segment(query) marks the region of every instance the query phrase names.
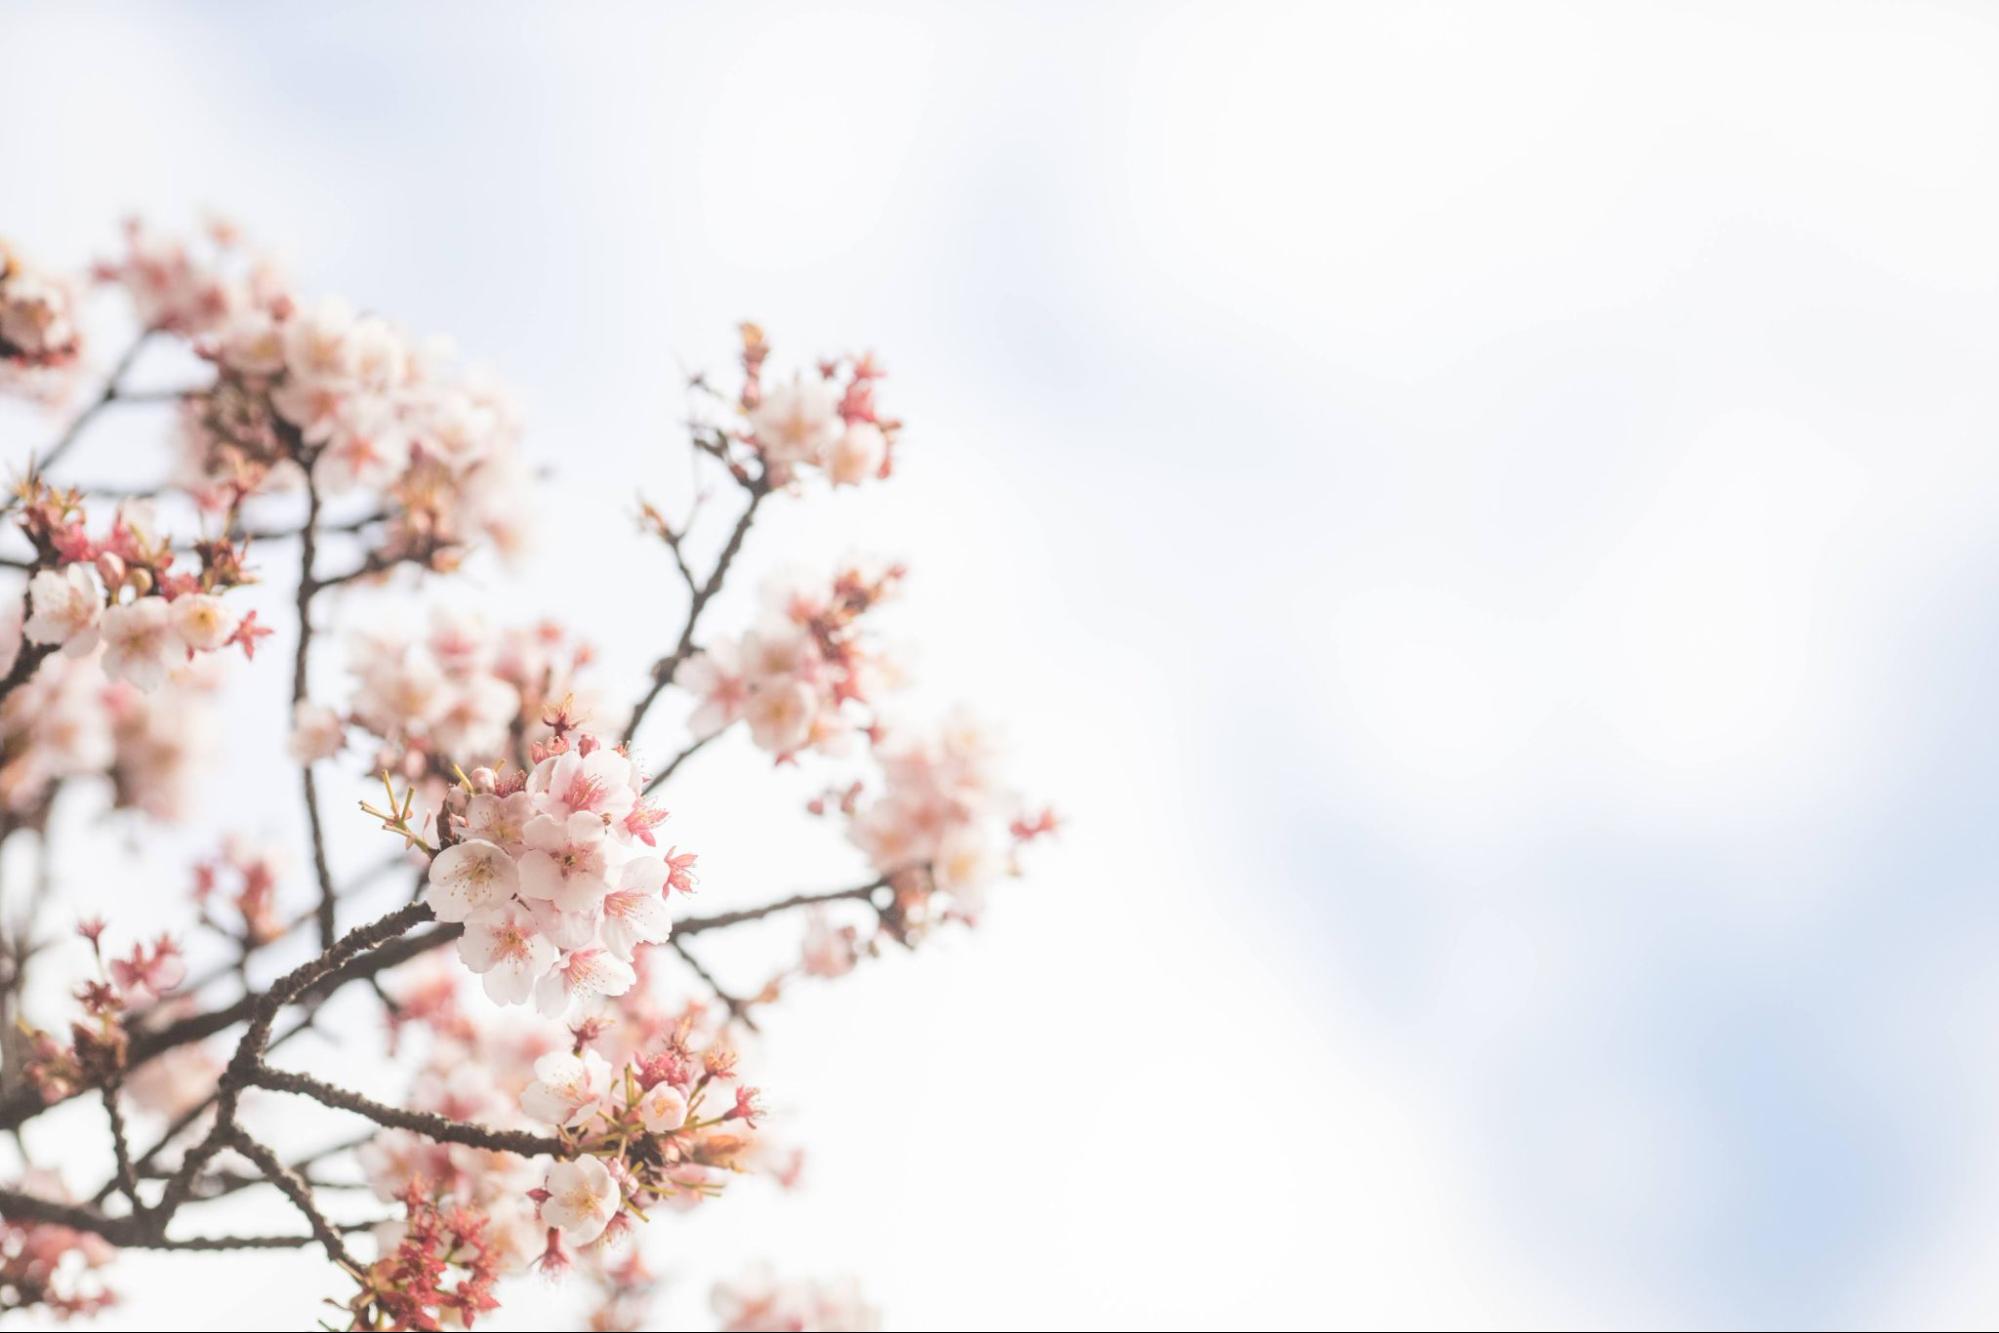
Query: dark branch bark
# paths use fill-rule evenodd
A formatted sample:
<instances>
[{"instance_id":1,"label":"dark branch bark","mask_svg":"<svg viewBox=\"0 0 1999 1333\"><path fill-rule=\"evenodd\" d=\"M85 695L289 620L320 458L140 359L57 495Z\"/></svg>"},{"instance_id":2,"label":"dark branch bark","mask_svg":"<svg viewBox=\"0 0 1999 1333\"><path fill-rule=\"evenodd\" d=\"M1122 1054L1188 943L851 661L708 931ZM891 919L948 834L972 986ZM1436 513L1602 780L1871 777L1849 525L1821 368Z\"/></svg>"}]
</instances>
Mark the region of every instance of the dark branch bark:
<instances>
[{"instance_id":1,"label":"dark branch bark","mask_svg":"<svg viewBox=\"0 0 1999 1333\"><path fill-rule=\"evenodd\" d=\"M574 1157L577 1149L560 1138L521 1131L497 1129L428 1112L419 1112L390 1105L298 1072L259 1066L250 1077L253 1086L309 1097L329 1107L360 1115L388 1127L408 1130L440 1142L453 1143L524 1156Z\"/></svg>"}]
</instances>

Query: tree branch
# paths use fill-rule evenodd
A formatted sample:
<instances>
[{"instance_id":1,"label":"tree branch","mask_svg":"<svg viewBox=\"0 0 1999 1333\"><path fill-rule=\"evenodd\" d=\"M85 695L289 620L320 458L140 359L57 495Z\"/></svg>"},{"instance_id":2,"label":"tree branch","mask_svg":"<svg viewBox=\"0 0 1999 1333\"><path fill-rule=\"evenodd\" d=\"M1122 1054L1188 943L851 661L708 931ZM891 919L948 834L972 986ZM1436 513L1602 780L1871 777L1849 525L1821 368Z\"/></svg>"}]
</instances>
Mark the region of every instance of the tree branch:
<instances>
[{"instance_id":1,"label":"tree branch","mask_svg":"<svg viewBox=\"0 0 1999 1333\"><path fill-rule=\"evenodd\" d=\"M308 455L301 457L308 511L300 530L300 572L296 595L298 630L293 668L292 703L293 715L309 696L309 655L313 635L312 602L320 587L314 574L317 549L317 528L322 502L313 471L314 456ZM336 938L336 893L326 848L326 838L311 761L300 765L303 793L309 827L312 861L319 894L316 916L321 949L332 949Z\"/></svg>"},{"instance_id":2,"label":"tree branch","mask_svg":"<svg viewBox=\"0 0 1999 1333\"><path fill-rule=\"evenodd\" d=\"M294 1205L305 1218L313 1236L336 1263L358 1279L364 1270L347 1250L339 1232L317 1207L309 1186L265 1145L239 1130L231 1137L231 1146L254 1162L265 1175Z\"/></svg>"},{"instance_id":3,"label":"tree branch","mask_svg":"<svg viewBox=\"0 0 1999 1333\"><path fill-rule=\"evenodd\" d=\"M49 448L33 463L36 473L44 473L62 459L80 439L86 427L106 408L116 401L134 397L123 392L122 381L154 335L155 330L147 329L139 334L114 365L97 397L84 407ZM10 501L6 509L11 510L14 503Z\"/></svg>"},{"instance_id":4,"label":"tree branch","mask_svg":"<svg viewBox=\"0 0 1999 1333\"><path fill-rule=\"evenodd\" d=\"M686 918L673 924L673 937L679 938L760 920L775 914L804 907L847 900L871 900L876 891L887 887L887 878L878 878L867 883L843 889L803 893L755 907L703 917Z\"/></svg>"},{"instance_id":5,"label":"tree branch","mask_svg":"<svg viewBox=\"0 0 1999 1333\"><path fill-rule=\"evenodd\" d=\"M327 1106L360 1115L388 1127L408 1130L440 1142L453 1143L524 1156L573 1157L578 1149L560 1138L521 1131L497 1129L432 1113L409 1110L378 1101L299 1072L279 1070L261 1064L251 1073L252 1086L306 1096Z\"/></svg>"},{"instance_id":6,"label":"tree branch","mask_svg":"<svg viewBox=\"0 0 1999 1333\"><path fill-rule=\"evenodd\" d=\"M719 730L693 741L679 752L665 767L645 784L644 794L650 795L669 781L680 766L720 735Z\"/></svg>"},{"instance_id":7,"label":"tree branch","mask_svg":"<svg viewBox=\"0 0 1999 1333\"><path fill-rule=\"evenodd\" d=\"M772 489L766 472L740 481L749 498L711 572L691 598L685 622L675 649L654 667L649 688L636 705L621 737L621 744L630 744L644 717L663 690L671 683L679 668L692 653L695 633L702 613L723 584L730 567L739 553L761 505Z\"/></svg>"}]
</instances>

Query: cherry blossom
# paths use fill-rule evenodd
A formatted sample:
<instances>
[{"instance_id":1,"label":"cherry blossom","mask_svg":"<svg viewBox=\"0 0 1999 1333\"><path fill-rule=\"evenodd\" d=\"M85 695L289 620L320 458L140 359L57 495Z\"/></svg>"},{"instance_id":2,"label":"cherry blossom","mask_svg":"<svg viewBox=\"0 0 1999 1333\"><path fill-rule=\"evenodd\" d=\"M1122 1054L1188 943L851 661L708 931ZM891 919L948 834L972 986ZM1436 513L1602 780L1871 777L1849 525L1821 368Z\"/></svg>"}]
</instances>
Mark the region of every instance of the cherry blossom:
<instances>
[{"instance_id":1,"label":"cherry blossom","mask_svg":"<svg viewBox=\"0 0 1999 1333\"><path fill-rule=\"evenodd\" d=\"M593 1049L585 1049L580 1055L558 1052L544 1056L534 1063L534 1081L521 1095L521 1109L535 1118L557 1126L579 1124L595 1111L596 1102L610 1091L610 1069L604 1058Z\"/></svg>"},{"instance_id":2,"label":"cherry blossom","mask_svg":"<svg viewBox=\"0 0 1999 1333\"><path fill-rule=\"evenodd\" d=\"M782 758L808 748L836 754L850 736L870 724L872 700L900 674L867 628L866 615L892 596L904 573L899 566L857 561L844 565L827 584L782 581L765 590L765 614L757 626L737 639L718 638L690 662L682 681L698 702L688 725L695 736L710 736L742 718L754 744Z\"/></svg>"},{"instance_id":3,"label":"cherry blossom","mask_svg":"<svg viewBox=\"0 0 1999 1333\"><path fill-rule=\"evenodd\" d=\"M145 598L110 608L104 618L104 671L113 678L125 680L144 691L158 687L185 649L174 632L168 605L163 599Z\"/></svg>"},{"instance_id":4,"label":"cherry blossom","mask_svg":"<svg viewBox=\"0 0 1999 1333\"><path fill-rule=\"evenodd\" d=\"M520 880L514 860L503 847L477 839L458 843L441 851L430 864L424 898L441 921L461 922L502 910L512 898Z\"/></svg>"},{"instance_id":5,"label":"cherry blossom","mask_svg":"<svg viewBox=\"0 0 1999 1333\"><path fill-rule=\"evenodd\" d=\"M541 1203L540 1216L548 1225L558 1228L571 1243L585 1244L597 1239L621 1206L622 1193L608 1168L597 1158L588 1156L572 1161L561 1162L550 1168L544 1188L549 1196Z\"/></svg>"},{"instance_id":6,"label":"cherry blossom","mask_svg":"<svg viewBox=\"0 0 1999 1333\"><path fill-rule=\"evenodd\" d=\"M115 1256L116 1250L100 1236L66 1226L0 1217L0 1291L8 1292L10 1307L25 1309L41 1307L62 1318L93 1315L114 1303L116 1298L98 1274ZM29 1170L14 1186L25 1195L65 1205L75 1201L59 1175L49 1170Z\"/></svg>"},{"instance_id":7,"label":"cherry blossom","mask_svg":"<svg viewBox=\"0 0 1999 1333\"><path fill-rule=\"evenodd\" d=\"M545 936L525 907L517 903L505 904L469 922L458 946L459 955L471 970L482 975L484 989L493 1000L505 1004L525 1003L557 958L557 948Z\"/></svg>"},{"instance_id":8,"label":"cherry blossom","mask_svg":"<svg viewBox=\"0 0 1999 1333\"><path fill-rule=\"evenodd\" d=\"M25 633L30 642L60 646L65 655L76 657L90 653L99 643L99 628L105 607L103 594L92 566L78 562L56 570L39 570L28 583L33 612L26 624Z\"/></svg>"},{"instance_id":9,"label":"cherry blossom","mask_svg":"<svg viewBox=\"0 0 1999 1333\"><path fill-rule=\"evenodd\" d=\"M203 593L188 593L174 599L168 606L171 629L178 642L190 653L217 650L229 642L237 626L237 618L215 595Z\"/></svg>"},{"instance_id":10,"label":"cherry blossom","mask_svg":"<svg viewBox=\"0 0 1999 1333\"><path fill-rule=\"evenodd\" d=\"M34 267L0 238L0 373L11 379L70 365L79 358L84 343L76 312L77 298L74 282L55 272Z\"/></svg>"},{"instance_id":11,"label":"cherry blossom","mask_svg":"<svg viewBox=\"0 0 1999 1333\"><path fill-rule=\"evenodd\" d=\"M338 713L327 706L301 700L294 708L292 730L287 743L287 751L296 763L309 764L332 758L339 753L345 742L345 723Z\"/></svg>"},{"instance_id":12,"label":"cherry blossom","mask_svg":"<svg viewBox=\"0 0 1999 1333\"><path fill-rule=\"evenodd\" d=\"M550 1017L559 1017L568 1011L573 1001L598 996L617 996L630 989L637 979L631 966L607 948L585 947L571 950L538 983L536 996L541 1012Z\"/></svg>"},{"instance_id":13,"label":"cherry blossom","mask_svg":"<svg viewBox=\"0 0 1999 1333\"><path fill-rule=\"evenodd\" d=\"M834 445L827 463L827 474L835 485L856 485L878 476L888 457L888 441L880 427L871 421L856 421L845 429Z\"/></svg>"},{"instance_id":14,"label":"cherry blossom","mask_svg":"<svg viewBox=\"0 0 1999 1333\"><path fill-rule=\"evenodd\" d=\"M640 1098L639 1109L645 1128L654 1134L676 1131L685 1124L688 1114L686 1095L669 1083L661 1082L646 1091Z\"/></svg>"},{"instance_id":15,"label":"cherry blossom","mask_svg":"<svg viewBox=\"0 0 1999 1333\"><path fill-rule=\"evenodd\" d=\"M841 434L840 389L825 377L798 373L785 382L767 387L761 402L748 414L755 444L773 464L787 468L802 464L820 464Z\"/></svg>"},{"instance_id":16,"label":"cherry blossom","mask_svg":"<svg viewBox=\"0 0 1999 1333\"><path fill-rule=\"evenodd\" d=\"M599 817L584 810L565 815L547 812L545 802L542 811L527 823L522 834L529 851L521 860L521 893L525 898L551 901L560 911L571 912L592 908L608 891L606 829Z\"/></svg>"},{"instance_id":17,"label":"cherry blossom","mask_svg":"<svg viewBox=\"0 0 1999 1333\"><path fill-rule=\"evenodd\" d=\"M639 945L664 943L671 933L671 917L664 898L670 873L666 861L656 857L637 857L626 864L620 874L618 886L602 900L604 942L619 959L630 961Z\"/></svg>"}]
</instances>

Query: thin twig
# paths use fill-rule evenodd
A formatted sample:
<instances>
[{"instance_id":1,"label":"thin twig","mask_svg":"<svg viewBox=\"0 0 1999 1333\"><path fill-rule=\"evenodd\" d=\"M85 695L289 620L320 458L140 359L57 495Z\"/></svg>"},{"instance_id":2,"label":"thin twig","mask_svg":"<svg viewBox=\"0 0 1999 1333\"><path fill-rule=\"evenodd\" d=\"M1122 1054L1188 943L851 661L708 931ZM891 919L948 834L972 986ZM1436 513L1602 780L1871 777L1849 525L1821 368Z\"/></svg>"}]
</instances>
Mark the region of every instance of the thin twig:
<instances>
[{"instance_id":1,"label":"thin twig","mask_svg":"<svg viewBox=\"0 0 1999 1333\"><path fill-rule=\"evenodd\" d=\"M34 463L36 474L44 473L58 462L75 446L86 428L105 408L122 399L135 398L123 391L121 382L151 339L155 331L148 329L139 334L114 365L98 395L75 416L59 437ZM12 510L16 501L10 501L3 512Z\"/></svg>"},{"instance_id":2,"label":"thin twig","mask_svg":"<svg viewBox=\"0 0 1999 1333\"><path fill-rule=\"evenodd\" d=\"M728 1009L732 1016L753 1032L761 1031L750 1013L750 1003L739 998L723 987L720 983L694 956L677 937L669 937L668 943L694 973Z\"/></svg>"},{"instance_id":3,"label":"thin twig","mask_svg":"<svg viewBox=\"0 0 1999 1333\"><path fill-rule=\"evenodd\" d=\"M886 878L878 878L867 883L841 889L803 893L750 908L703 917L688 918L674 923L672 930L675 938L683 937L760 920L775 914L800 908L846 900L871 900L875 892L888 886Z\"/></svg>"},{"instance_id":4,"label":"thin twig","mask_svg":"<svg viewBox=\"0 0 1999 1333\"><path fill-rule=\"evenodd\" d=\"M663 690L671 684L679 668L692 653L695 634L701 615L722 586L730 568L741 549L763 501L773 491L767 475L760 473L741 482L748 495L748 501L708 577L692 596L680 636L672 653L655 665L649 687L635 707L621 737L621 743L628 745L634 737L644 717Z\"/></svg>"},{"instance_id":5,"label":"thin twig","mask_svg":"<svg viewBox=\"0 0 1999 1333\"><path fill-rule=\"evenodd\" d=\"M300 570L296 596L298 631L295 651L291 702L294 715L309 698L309 655L313 635L312 602L320 587L314 575L321 499L313 471L314 457L301 458L308 509L300 531ZM333 948L337 935L336 893L326 847L326 838L311 760L300 765L304 801L308 819L312 861L319 894L316 915L321 950Z\"/></svg>"},{"instance_id":6,"label":"thin twig","mask_svg":"<svg viewBox=\"0 0 1999 1333\"><path fill-rule=\"evenodd\" d=\"M722 733L718 731L694 740L673 757L661 771L654 775L644 786L644 794L650 795L668 782L681 765L718 737Z\"/></svg>"}]
</instances>

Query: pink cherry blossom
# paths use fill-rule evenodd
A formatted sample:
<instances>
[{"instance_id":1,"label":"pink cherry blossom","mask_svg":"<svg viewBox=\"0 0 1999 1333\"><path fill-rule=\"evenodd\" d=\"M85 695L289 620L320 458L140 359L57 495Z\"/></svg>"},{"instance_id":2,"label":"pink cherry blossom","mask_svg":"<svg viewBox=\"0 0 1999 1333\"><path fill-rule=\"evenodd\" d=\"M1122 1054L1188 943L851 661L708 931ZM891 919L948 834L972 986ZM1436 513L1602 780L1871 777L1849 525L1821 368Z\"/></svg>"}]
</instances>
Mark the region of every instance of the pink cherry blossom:
<instances>
[{"instance_id":1,"label":"pink cherry blossom","mask_svg":"<svg viewBox=\"0 0 1999 1333\"><path fill-rule=\"evenodd\" d=\"M24 631L30 642L60 646L65 654L75 657L90 653L99 642L99 626L105 609L104 596L91 566L75 562L59 570L41 570L28 583L32 610Z\"/></svg>"},{"instance_id":2,"label":"pink cherry blossom","mask_svg":"<svg viewBox=\"0 0 1999 1333\"><path fill-rule=\"evenodd\" d=\"M514 860L505 849L493 843L477 839L457 843L439 853L430 864L423 900L431 906L440 921L461 922L499 911L511 901L520 879Z\"/></svg>"},{"instance_id":3,"label":"pink cherry blossom","mask_svg":"<svg viewBox=\"0 0 1999 1333\"><path fill-rule=\"evenodd\" d=\"M287 743L287 751L297 763L308 764L328 759L339 753L345 742L345 723L337 712L323 705L302 701L293 710L293 728Z\"/></svg>"},{"instance_id":4,"label":"pink cherry blossom","mask_svg":"<svg viewBox=\"0 0 1999 1333\"><path fill-rule=\"evenodd\" d=\"M104 653L103 666L109 676L127 681L142 690L155 690L165 681L172 666L185 656L185 648L173 631L168 603L158 597L143 597L107 610L103 622Z\"/></svg>"},{"instance_id":5,"label":"pink cherry blossom","mask_svg":"<svg viewBox=\"0 0 1999 1333\"><path fill-rule=\"evenodd\" d=\"M586 1156L570 1161L560 1162L549 1169L544 1187L548 1196L540 1205L540 1217L545 1223L560 1230L569 1242L581 1245L596 1241L621 1206L622 1194L608 1168L598 1158Z\"/></svg>"},{"instance_id":6,"label":"pink cherry blossom","mask_svg":"<svg viewBox=\"0 0 1999 1333\"><path fill-rule=\"evenodd\" d=\"M534 1080L521 1094L521 1107L531 1117L554 1126L579 1125L595 1111L598 1102L611 1091L611 1071L603 1057L593 1050L585 1049L580 1055L563 1052L550 1053L535 1061L533 1066Z\"/></svg>"},{"instance_id":7,"label":"pink cherry blossom","mask_svg":"<svg viewBox=\"0 0 1999 1333\"><path fill-rule=\"evenodd\" d=\"M526 1003L545 973L556 963L557 949L537 928L533 918L520 904L507 904L468 922L457 948L461 958L472 971L481 975L487 995L501 1004Z\"/></svg>"},{"instance_id":8,"label":"pink cherry blossom","mask_svg":"<svg viewBox=\"0 0 1999 1333\"><path fill-rule=\"evenodd\" d=\"M610 826L622 820L631 809L635 798L630 760L613 750L598 748L585 755L572 751L544 759L530 776L527 789L545 815L562 818L584 815L594 816L601 825Z\"/></svg>"},{"instance_id":9,"label":"pink cherry blossom","mask_svg":"<svg viewBox=\"0 0 1999 1333\"><path fill-rule=\"evenodd\" d=\"M661 1082L641 1094L638 1106L642 1121L648 1131L658 1134L678 1130L688 1119L688 1104L686 1095L669 1083Z\"/></svg>"},{"instance_id":10,"label":"pink cherry blossom","mask_svg":"<svg viewBox=\"0 0 1999 1333\"><path fill-rule=\"evenodd\" d=\"M521 893L526 898L552 901L560 911L575 911L595 905L607 891L605 829L600 819L585 810L563 817L543 812L528 822L522 835L529 850L520 862Z\"/></svg>"},{"instance_id":11,"label":"pink cherry blossom","mask_svg":"<svg viewBox=\"0 0 1999 1333\"><path fill-rule=\"evenodd\" d=\"M636 974L630 965L604 948L586 947L567 953L556 966L542 977L536 988L537 1003L544 1016L561 1017L576 999L622 995L635 984Z\"/></svg>"},{"instance_id":12,"label":"pink cherry blossom","mask_svg":"<svg viewBox=\"0 0 1999 1333\"><path fill-rule=\"evenodd\" d=\"M656 857L641 857L628 862L621 872L618 887L603 900L603 937L606 944L618 958L628 962L639 945L664 943L671 932L671 918L664 896L669 871L665 861Z\"/></svg>"},{"instance_id":13,"label":"pink cherry blossom","mask_svg":"<svg viewBox=\"0 0 1999 1333\"><path fill-rule=\"evenodd\" d=\"M221 598L205 593L189 593L176 598L167 606L174 636L188 652L213 651L222 648L234 633L239 618L223 603Z\"/></svg>"}]
</instances>

